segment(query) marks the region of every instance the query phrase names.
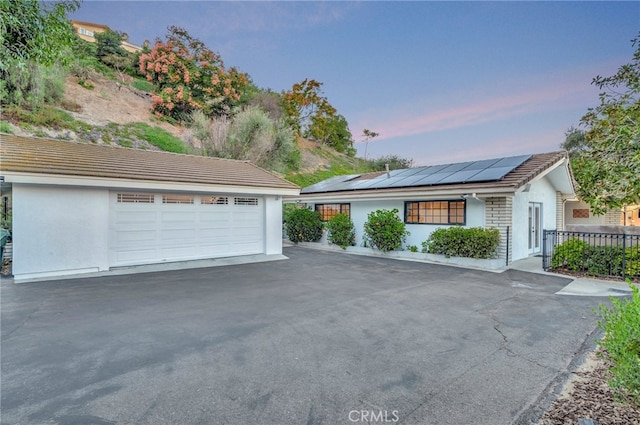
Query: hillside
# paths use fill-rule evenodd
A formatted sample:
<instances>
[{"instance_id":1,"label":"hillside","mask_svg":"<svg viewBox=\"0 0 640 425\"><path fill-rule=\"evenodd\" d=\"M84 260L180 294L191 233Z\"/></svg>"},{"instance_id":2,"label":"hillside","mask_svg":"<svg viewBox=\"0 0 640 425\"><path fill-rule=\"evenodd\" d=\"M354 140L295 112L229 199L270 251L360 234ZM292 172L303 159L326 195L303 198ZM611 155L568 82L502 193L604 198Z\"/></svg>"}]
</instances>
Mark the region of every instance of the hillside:
<instances>
[{"instance_id":1,"label":"hillside","mask_svg":"<svg viewBox=\"0 0 640 425\"><path fill-rule=\"evenodd\" d=\"M136 87L140 81L124 75L124 81L117 81L94 72L88 78L82 80L71 76L66 79L63 100L55 107L44 107L37 111L30 111L15 107L8 107L3 110L1 131L26 136L48 137L72 141L117 145L130 148L164 150L175 152L199 154L202 149L191 129L157 119L151 112L151 94ZM371 171L371 165L365 161L342 154L330 148L305 139L297 139L301 157L299 170L287 173L284 177L302 186L308 185L333 175Z\"/></svg>"}]
</instances>

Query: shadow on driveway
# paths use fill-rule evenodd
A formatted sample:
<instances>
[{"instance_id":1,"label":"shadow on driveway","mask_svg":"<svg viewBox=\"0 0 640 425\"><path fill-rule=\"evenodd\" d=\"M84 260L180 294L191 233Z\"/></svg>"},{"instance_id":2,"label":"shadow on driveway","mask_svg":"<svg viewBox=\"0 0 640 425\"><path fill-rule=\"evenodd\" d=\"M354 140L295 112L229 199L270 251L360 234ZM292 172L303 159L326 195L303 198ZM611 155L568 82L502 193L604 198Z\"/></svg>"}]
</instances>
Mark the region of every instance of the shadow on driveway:
<instances>
[{"instance_id":1,"label":"shadow on driveway","mask_svg":"<svg viewBox=\"0 0 640 425\"><path fill-rule=\"evenodd\" d=\"M575 356L592 347L596 320L591 311L599 299L553 295L564 283L557 278L516 272L499 274L430 264L349 255L294 247L286 249L287 261L133 275L56 281L18 285L2 282L2 423L75 424L353 424L380 419L403 424L507 424L524 421L540 409L547 393L564 378Z\"/></svg>"}]
</instances>

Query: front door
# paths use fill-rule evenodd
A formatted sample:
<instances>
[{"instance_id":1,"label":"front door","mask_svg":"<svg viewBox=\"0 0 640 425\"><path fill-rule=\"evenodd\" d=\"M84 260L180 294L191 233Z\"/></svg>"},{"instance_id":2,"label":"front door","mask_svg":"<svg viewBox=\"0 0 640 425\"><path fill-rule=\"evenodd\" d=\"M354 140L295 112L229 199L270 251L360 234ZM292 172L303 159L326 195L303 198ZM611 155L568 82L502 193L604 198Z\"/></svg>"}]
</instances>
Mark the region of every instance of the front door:
<instances>
[{"instance_id":1,"label":"front door","mask_svg":"<svg viewBox=\"0 0 640 425\"><path fill-rule=\"evenodd\" d=\"M529 254L536 254L541 252L542 240L542 204L533 202L529 204L528 218L529 234L528 242Z\"/></svg>"}]
</instances>

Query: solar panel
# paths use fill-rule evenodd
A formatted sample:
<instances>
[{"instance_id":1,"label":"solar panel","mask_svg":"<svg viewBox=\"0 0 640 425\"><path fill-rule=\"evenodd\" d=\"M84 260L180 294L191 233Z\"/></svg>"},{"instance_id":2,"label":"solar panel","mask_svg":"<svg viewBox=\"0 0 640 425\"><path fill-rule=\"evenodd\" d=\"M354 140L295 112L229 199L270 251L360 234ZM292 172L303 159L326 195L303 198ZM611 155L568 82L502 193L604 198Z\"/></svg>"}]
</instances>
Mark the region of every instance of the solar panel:
<instances>
[{"instance_id":1,"label":"solar panel","mask_svg":"<svg viewBox=\"0 0 640 425\"><path fill-rule=\"evenodd\" d=\"M498 180L502 178L511 171L512 171L514 167L492 167L494 168L489 168L481 171L469 179L468 182L472 182L489 181Z\"/></svg>"},{"instance_id":2,"label":"solar panel","mask_svg":"<svg viewBox=\"0 0 640 425\"><path fill-rule=\"evenodd\" d=\"M434 173L426 176L422 179L414 183L414 186L431 185L438 184L442 180L450 176L455 173L447 172L437 172L439 173Z\"/></svg>"},{"instance_id":3,"label":"solar panel","mask_svg":"<svg viewBox=\"0 0 640 425\"><path fill-rule=\"evenodd\" d=\"M499 180L529 159L532 155L517 156L459 163L394 170L371 179L352 180L362 175L357 174L345 176L337 176L315 184L301 190L301 193L327 192L349 190L372 189L427 186L431 185L494 181Z\"/></svg>"},{"instance_id":4,"label":"solar panel","mask_svg":"<svg viewBox=\"0 0 640 425\"><path fill-rule=\"evenodd\" d=\"M439 181L440 184L455 183L463 183L467 181L474 176L482 170L474 169L470 170L464 169L465 170L458 171L454 173L447 177L446 177Z\"/></svg>"},{"instance_id":5,"label":"solar panel","mask_svg":"<svg viewBox=\"0 0 640 425\"><path fill-rule=\"evenodd\" d=\"M461 163L451 164L444 168L445 169L440 170L440 172L454 172L459 171L464 169L472 163L470 162L463 162L465 163Z\"/></svg>"},{"instance_id":6,"label":"solar panel","mask_svg":"<svg viewBox=\"0 0 640 425\"><path fill-rule=\"evenodd\" d=\"M530 158L531 158L531 155L521 155L519 156L507 157L499 159L497 162L494 166L496 167L511 166L515 168L516 167L520 165Z\"/></svg>"},{"instance_id":7,"label":"solar panel","mask_svg":"<svg viewBox=\"0 0 640 425\"><path fill-rule=\"evenodd\" d=\"M447 167L450 164L445 164L447 165L439 165L424 167L422 167L418 170L420 170L417 174L423 175L428 175L433 174Z\"/></svg>"}]
</instances>

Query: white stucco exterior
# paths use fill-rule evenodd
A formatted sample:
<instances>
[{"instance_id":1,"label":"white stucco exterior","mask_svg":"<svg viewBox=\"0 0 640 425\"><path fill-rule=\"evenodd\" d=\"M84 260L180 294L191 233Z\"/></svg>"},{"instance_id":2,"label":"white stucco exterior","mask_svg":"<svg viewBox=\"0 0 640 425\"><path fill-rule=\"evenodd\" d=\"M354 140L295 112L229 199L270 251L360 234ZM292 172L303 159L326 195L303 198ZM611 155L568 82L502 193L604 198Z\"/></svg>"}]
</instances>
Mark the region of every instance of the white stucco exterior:
<instances>
[{"instance_id":1,"label":"white stucco exterior","mask_svg":"<svg viewBox=\"0 0 640 425\"><path fill-rule=\"evenodd\" d=\"M444 185L421 192L419 188L407 188L382 192L362 190L345 191L334 194L330 192L304 193L289 202L302 202L312 209L318 204L333 204L346 203L350 204L350 213L356 232L356 247L363 246L364 225L370 212L380 209L397 209L399 218L405 219L405 202L416 201L449 201L465 199L465 227L494 227L500 231L500 243L496 256L507 263L534 255L541 255L543 230L562 229L564 200L574 197L573 185L567 159L563 158L541 170L533 170L531 175L522 183L515 187L506 188L497 185L494 189L485 185L480 189L465 188L459 186L452 189ZM403 247L415 246L421 249L423 243L435 229L452 225L412 224L406 223L406 228L410 233ZM534 235L530 244L530 235ZM532 215L531 222L529 217L530 211Z\"/></svg>"},{"instance_id":2,"label":"white stucco exterior","mask_svg":"<svg viewBox=\"0 0 640 425\"><path fill-rule=\"evenodd\" d=\"M60 276L101 271L109 268L107 245L108 241L108 220L109 190L100 189L13 184L13 273L16 280Z\"/></svg>"},{"instance_id":3,"label":"white stucco exterior","mask_svg":"<svg viewBox=\"0 0 640 425\"><path fill-rule=\"evenodd\" d=\"M530 184L526 190L517 191L513 199L513 213L512 217L513 221L512 232L512 260L516 260L528 257L529 255L541 253L533 248L529 250L529 235L532 230L529 225L529 208L532 202L541 205L541 213L542 221L539 231L556 229L556 189L547 178L542 178Z\"/></svg>"},{"instance_id":4,"label":"white stucco exterior","mask_svg":"<svg viewBox=\"0 0 640 425\"><path fill-rule=\"evenodd\" d=\"M350 212L356 233L356 246L363 246L364 227L368 214L379 209L384 209L388 210L397 209L399 218L404 220L405 214L405 200L369 200L361 201L355 200L350 202ZM431 233L435 230L441 227L450 227L446 225L412 224L406 224L406 228L410 233L406 240L405 246L416 245L420 251L422 248L422 242L426 241ZM484 204L481 200L473 199L466 199L466 227L482 227L485 225L484 214ZM435 200L421 197L408 199L406 201L418 201ZM461 198L440 198L437 200L460 200ZM313 210L316 203L306 203ZM319 204L330 203L332 202L317 202Z\"/></svg>"},{"instance_id":5,"label":"white stucco exterior","mask_svg":"<svg viewBox=\"0 0 640 425\"><path fill-rule=\"evenodd\" d=\"M113 242L113 199L118 189L82 187L65 185L59 186L13 183L12 187L13 193L13 274L16 282L60 277L106 271L114 267ZM262 230L260 253L272 256L282 254L282 195L260 195L240 193L239 196L255 196L259 201L259 218L255 219ZM232 255L217 254L212 258ZM196 193L171 191L170 193ZM133 191L132 187L124 191Z\"/></svg>"}]
</instances>

